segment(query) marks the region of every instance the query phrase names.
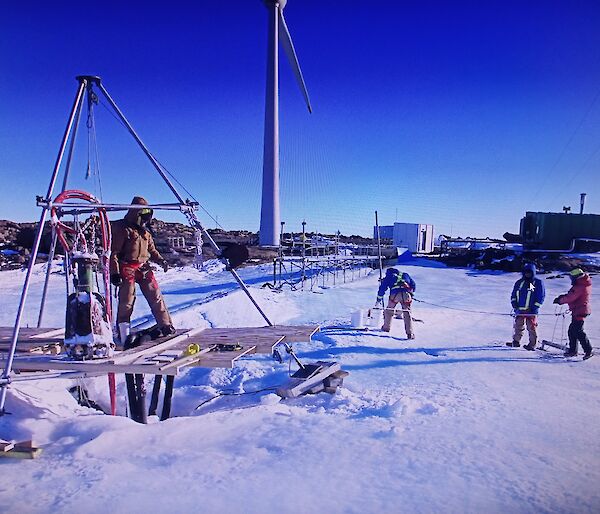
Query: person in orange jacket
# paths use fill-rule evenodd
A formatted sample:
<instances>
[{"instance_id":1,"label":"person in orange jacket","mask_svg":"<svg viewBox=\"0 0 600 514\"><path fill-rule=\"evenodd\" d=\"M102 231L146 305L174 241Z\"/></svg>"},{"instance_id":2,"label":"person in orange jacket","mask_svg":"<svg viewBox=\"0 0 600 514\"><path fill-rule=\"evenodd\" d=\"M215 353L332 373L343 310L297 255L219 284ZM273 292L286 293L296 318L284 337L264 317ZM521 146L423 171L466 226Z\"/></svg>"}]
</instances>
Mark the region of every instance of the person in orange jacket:
<instances>
[{"instance_id":1,"label":"person in orange jacket","mask_svg":"<svg viewBox=\"0 0 600 514\"><path fill-rule=\"evenodd\" d=\"M569 273L571 280L572 286L567 294L561 295L554 299L554 303L561 305L567 303L572 314L572 320L568 329L569 345L569 350L565 353L565 357L570 357L577 356L578 352L578 342L580 342L584 353L584 360L590 358L593 354L591 343L583 329L585 318L591 314L591 300L592 282L591 277L580 268L575 268Z\"/></svg>"},{"instance_id":2,"label":"person in orange jacket","mask_svg":"<svg viewBox=\"0 0 600 514\"><path fill-rule=\"evenodd\" d=\"M152 220L153 212L151 208L129 209L124 218L112 223L112 238L110 267L111 281L114 286L119 287L119 299L117 315L117 323L129 323L133 310L136 294L136 282L148 303L162 336L170 335L175 332L169 311L165 303L158 284L149 263L154 262L160 265L165 271L169 268L167 262L157 250L152 236L147 227ZM132 205L149 205L143 197L137 196L132 199Z\"/></svg>"}]
</instances>

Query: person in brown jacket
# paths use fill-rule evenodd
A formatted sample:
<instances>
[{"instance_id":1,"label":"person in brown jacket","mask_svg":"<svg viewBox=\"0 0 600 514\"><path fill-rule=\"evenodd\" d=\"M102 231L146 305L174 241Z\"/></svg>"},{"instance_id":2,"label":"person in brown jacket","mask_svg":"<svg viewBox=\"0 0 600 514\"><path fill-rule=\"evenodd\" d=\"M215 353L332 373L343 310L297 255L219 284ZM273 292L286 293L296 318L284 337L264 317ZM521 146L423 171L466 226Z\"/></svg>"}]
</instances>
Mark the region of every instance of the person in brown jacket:
<instances>
[{"instance_id":1,"label":"person in brown jacket","mask_svg":"<svg viewBox=\"0 0 600 514\"><path fill-rule=\"evenodd\" d=\"M565 353L565 357L570 357L577 356L578 352L578 341L580 342L584 353L584 361L593 355L592 348L588 338L583 329L584 321L587 316L591 314L591 296L592 282L591 277L579 268L571 270L570 275L572 286L567 294L561 295L554 299L554 303L559 304L568 304L572 314L572 320L568 330L568 334L570 346L569 350Z\"/></svg>"},{"instance_id":2,"label":"person in brown jacket","mask_svg":"<svg viewBox=\"0 0 600 514\"><path fill-rule=\"evenodd\" d=\"M156 249L152 235L147 228L152 219L153 211L149 208L144 209L129 209L124 218L112 223L112 236L110 270L112 284L119 287L118 299L117 326L121 323L129 323L133 310L136 295L135 288L137 283L148 303L159 329L164 336L175 332L170 315L151 267L150 261L157 263L162 266L166 273L168 266L167 262ZM137 196L132 199L132 205L149 205L143 197Z\"/></svg>"}]
</instances>

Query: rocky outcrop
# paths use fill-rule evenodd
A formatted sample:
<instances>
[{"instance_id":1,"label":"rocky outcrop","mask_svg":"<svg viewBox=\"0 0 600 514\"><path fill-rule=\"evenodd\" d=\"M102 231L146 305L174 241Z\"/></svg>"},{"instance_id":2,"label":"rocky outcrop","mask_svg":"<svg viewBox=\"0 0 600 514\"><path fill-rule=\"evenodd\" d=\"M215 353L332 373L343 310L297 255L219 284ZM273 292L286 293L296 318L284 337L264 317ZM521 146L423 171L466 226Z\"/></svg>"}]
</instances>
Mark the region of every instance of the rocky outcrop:
<instances>
[{"instance_id":1,"label":"rocky outcrop","mask_svg":"<svg viewBox=\"0 0 600 514\"><path fill-rule=\"evenodd\" d=\"M173 267L194 263L196 250L195 230L187 225L154 220L151 228L158 249ZM27 264L34 241L37 227L37 223L18 223L6 220L0 220L0 270L19 268ZM256 233L245 231L227 231L220 229L208 229L209 234L221 248L233 244L243 244L250 247L250 259L254 262L264 262L272 260L276 253L270 250L264 250L257 247L258 237ZM45 226L37 262L44 262L50 250L52 237L49 222ZM205 259L210 259L216 256L204 237L202 251ZM62 254L62 248L57 244L56 254ZM100 246L100 240L95 242Z\"/></svg>"}]
</instances>

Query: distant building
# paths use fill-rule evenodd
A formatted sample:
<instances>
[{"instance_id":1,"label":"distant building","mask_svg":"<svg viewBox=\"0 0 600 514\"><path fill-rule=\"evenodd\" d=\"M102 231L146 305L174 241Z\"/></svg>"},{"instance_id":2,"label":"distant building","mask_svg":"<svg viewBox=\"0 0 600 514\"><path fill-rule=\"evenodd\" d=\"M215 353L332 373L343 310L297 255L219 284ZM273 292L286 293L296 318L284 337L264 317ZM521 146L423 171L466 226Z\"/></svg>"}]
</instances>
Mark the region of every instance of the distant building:
<instances>
[{"instance_id":1,"label":"distant building","mask_svg":"<svg viewBox=\"0 0 600 514\"><path fill-rule=\"evenodd\" d=\"M538 212L526 212L520 223L520 233L525 247L534 249L555 250L574 251L577 242L585 243L594 240L600 241L600 215L592 214L577 214Z\"/></svg>"},{"instance_id":2,"label":"distant building","mask_svg":"<svg viewBox=\"0 0 600 514\"><path fill-rule=\"evenodd\" d=\"M398 247L406 248L413 253L429 253L433 252L434 246L433 225L423 224L399 223L394 223L394 225L388 226L380 226L380 237L383 242ZM377 227L374 227L374 238L377 239Z\"/></svg>"}]
</instances>

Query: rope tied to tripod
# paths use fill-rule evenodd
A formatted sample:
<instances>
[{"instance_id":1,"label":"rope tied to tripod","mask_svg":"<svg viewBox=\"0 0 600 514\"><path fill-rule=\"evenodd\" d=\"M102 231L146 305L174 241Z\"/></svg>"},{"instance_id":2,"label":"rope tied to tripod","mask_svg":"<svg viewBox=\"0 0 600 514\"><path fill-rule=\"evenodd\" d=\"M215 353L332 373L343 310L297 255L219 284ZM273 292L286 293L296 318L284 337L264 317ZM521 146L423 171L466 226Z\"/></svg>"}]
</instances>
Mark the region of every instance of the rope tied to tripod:
<instances>
[{"instance_id":1,"label":"rope tied to tripod","mask_svg":"<svg viewBox=\"0 0 600 514\"><path fill-rule=\"evenodd\" d=\"M505 316L514 317L520 315L520 314L512 312L513 313L505 313L488 311L474 310L455 307L444 305L437 304L423 300L413 297L413 300L420 303L450 310L478 314ZM548 313L539 313L534 316L564 316L570 312L567 310L562 312ZM530 316L532 314L523 314L521 315Z\"/></svg>"}]
</instances>

